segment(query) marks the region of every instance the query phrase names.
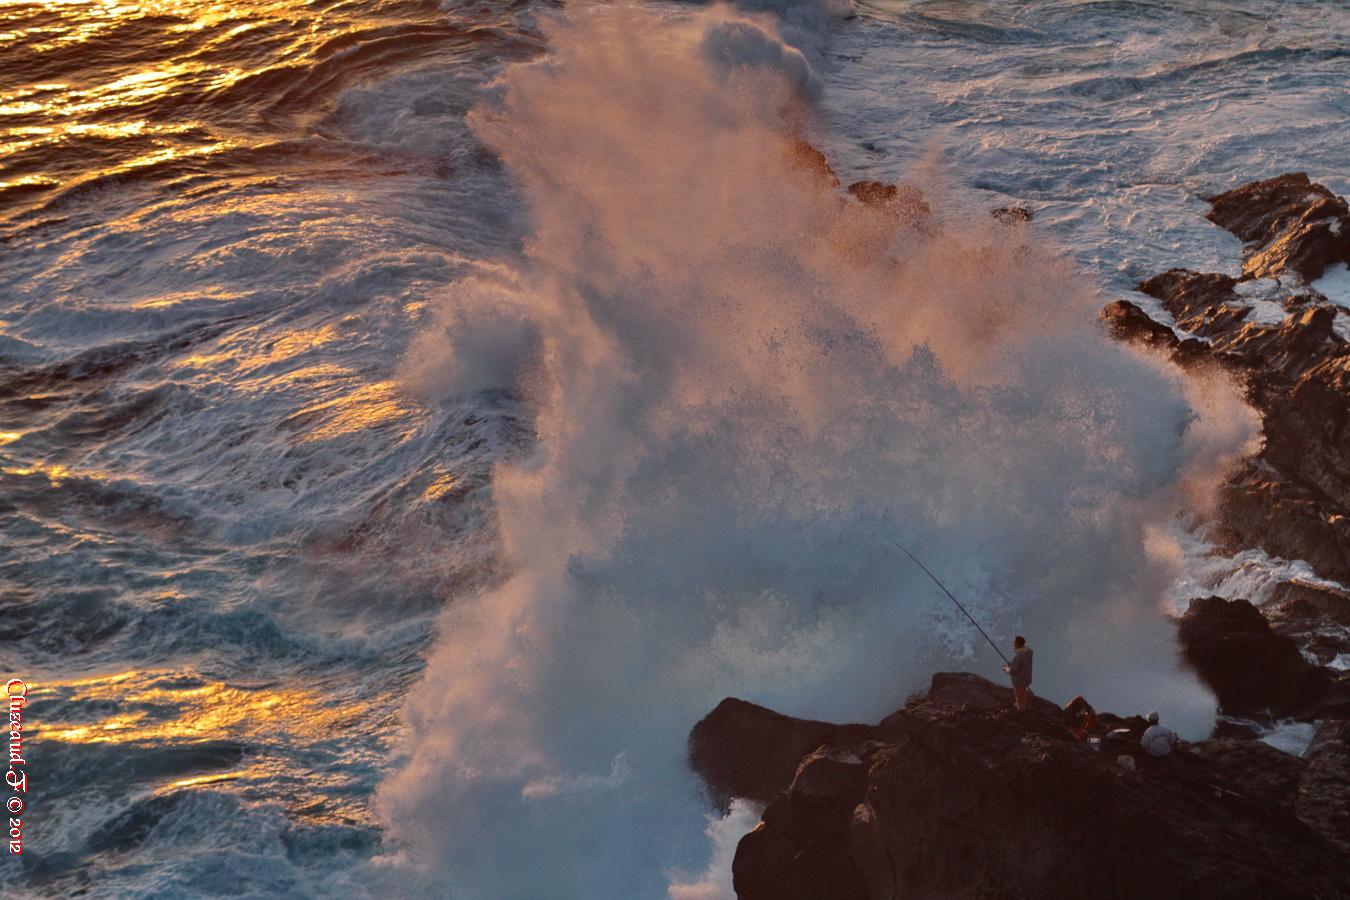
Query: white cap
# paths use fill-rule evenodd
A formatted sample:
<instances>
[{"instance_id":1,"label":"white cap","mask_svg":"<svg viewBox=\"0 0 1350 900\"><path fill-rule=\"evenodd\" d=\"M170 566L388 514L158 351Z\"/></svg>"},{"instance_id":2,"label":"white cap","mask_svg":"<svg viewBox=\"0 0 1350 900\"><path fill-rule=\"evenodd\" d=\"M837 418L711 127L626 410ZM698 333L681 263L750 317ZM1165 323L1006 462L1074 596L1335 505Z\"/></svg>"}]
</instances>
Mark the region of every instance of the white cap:
<instances>
[{"instance_id":1,"label":"white cap","mask_svg":"<svg viewBox=\"0 0 1350 900\"><path fill-rule=\"evenodd\" d=\"M1147 713L1146 719L1150 724L1154 724L1158 723L1159 719L1159 714L1155 711L1151 711Z\"/></svg>"}]
</instances>

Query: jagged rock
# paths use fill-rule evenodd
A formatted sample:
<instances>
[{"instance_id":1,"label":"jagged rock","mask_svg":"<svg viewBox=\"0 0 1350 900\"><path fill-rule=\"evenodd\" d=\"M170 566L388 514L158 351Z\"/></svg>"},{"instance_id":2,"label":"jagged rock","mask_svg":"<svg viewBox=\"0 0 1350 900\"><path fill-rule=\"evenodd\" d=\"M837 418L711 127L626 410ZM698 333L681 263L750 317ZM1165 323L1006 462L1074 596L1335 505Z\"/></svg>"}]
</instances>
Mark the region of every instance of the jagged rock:
<instances>
[{"instance_id":1,"label":"jagged rock","mask_svg":"<svg viewBox=\"0 0 1350 900\"><path fill-rule=\"evenodd\" d=\"M1350 345L1334 344L1324 337L1323 348L1335 346L1338 352L1323 352L1318 362L1301 371L1291 389L1268 391L1264 401L1267 445L1262 456L1281 472L1285 472L1321 495L1326 513L1344 516L1350 508ZM1327 310L1321 306L1305 326L1306 340L1311 341L1319 334L1325 335L1331 326L1331 315L1319 315ZM1340 570L1350 575L1350 558Z\"/></svg>"},{"instance_id":2,"label":"jagged rock","mask_svg":"<svg viewBox=\"0 0 1350 900\"><path fill-rule=\"evenodd\" d=\"M891 185L876 181L859 181L848 186L847 193L859 202L886 214L890 219L901 225L921 226L931 217L931 208L918 188L909 184Z\"/></svg>"},{"instance_id":3,"label":"jagged rock","mask_svg":"<svg viewBox=\"0 0 1350 900\"><path fill-rule=\"evenodd\" d=\"M1327 508L1340 509L1324 496L1302 486L1258 457L1239 467L1221 487L1218 502L1218 513L1224 524L1243 546L1259 546L1274 556L1307 561L1323 576L1344 582L1350 580L1350 519L1338 512L1328 512Z\"/></svg>"},{"instance_id":4,"label":"jagged rock","mask_svg":"<svg viewBox=\"0 0 1350 900\"><path fill-rule=\"evenodd\" d=\"M1209 337L1209 332L1218 330L1210 327L1209 320L1239 298L1233 290L1236 283L1231 277L1220 274L1198 273L1183 269L1172 269L1138 284L1140 292L1159 299L1164 307L1176 320L1179 328Z\"/></svg>"},{"instance_id":5,"label":"jagged rock","mask_svg":"<svg viewBox=\"0 0 1350 900\"><path fill-rule=\"evenodd\" d=\"M835 741L853 742L874 731L869 726L857 725L844 726L789 717L757 705L728 697L694 726L689 738L688 751L691 767L699 773L717 805L724 810L732 797L768 802L792 782L803 757L812 750Z\"/></svg>"},{"instance_id":6,"label":"jagged rock","mask_svg":"<svg viewBox=\"0 0 1350 900\"><path fill-rule=\"evenodd\" d=\"M860 181L848 185L847 193L866 205L882 205L896 200L900 192L898 186L876 181Z\"/></svg>"},{"instance_id":7,"label":"jagged rock","mask_svg":"<svg viewBox=\"0 0 1350 900\"><path fill-rule=\"evenodd\" d=\"M1108 729L1126 722L1127 738L1094 749L1071 739L1056 706L1039 700L1021 714L1010 709L1012 692L970 674L937 675L927 696L912 698L901 711L822 752L807 752L788 786L766 808L760 825L740 842L732 869L741 900L927 897L1153 897L1161 895L1220 897L1337 897L1350 892L1350 856L1297 816L1305 774L1313 765L1254 742L1205 742L1156 760L1137 750L1138 722L1104 715ZM724 752L743 758L756 750L738 740ZM722 752L710 733L703 749L712 756ZM1134 762L1135 772L1116 765L1117 755ZM766 744L756 749L768 759L779 751Z\"/></svg>"},{"instance_id":8,"label":"jagged rock","mask_svg":"<svg viewBox=\"0 0 1350 900\"><path fill-rule=\"evenodd\" d=\"M1172 329L1152 319L1137 305L1129 301L1118 300L1106 305L1101 314L1113 337L1120 340L1128 340L1142 343L1148 346L1166 350L1173 350L1180 344L1180 340Z\"/></svg>"},{"instance_id":9,"label":"jagged rock","mask_svg":"<svg viewBox=\"0 0 1350 900\"><path fill-rule=\"evenodd\" d=\"M837 188L840 183L825 154L804 139L799 137L790 139L787 143L786 154L789 163L792 167L810 172L824 187Z\"/></svg>"},{"instance_id":10,"label":"jagged rock","mask_svg":"<svg viewBox=\"0 0 1350 900\"><path fill-rule=\"evenodd\" d=\"M1252 306L1233 289L1237 283L1227 275L1198 273L1175 268L1139 284L1140 291L1158 299L1183 331L1209 339L1208 350L1246 368L1259 404L1262 389L1273 381L1276 389L1287 388L1308 371L1322 364L1327 357L1341 355L1338 339L1334 339L1334 311L1327 305L1309 305L1308 295L1290 294L1286 299L1291 306L1288 317L1276 326L1250 321Z\"/></svg>"},{"instance_id":11,"label":"jagged rock","mask_svg":"<svg viewBox=\"0 0 1350 900\"><path fill-rule=\"evenodd\" d=\"M1350 582L1350 345L1336 333L1337 309L1301 282L1320 274L1324 265L1350 257L1350 225L1345 201L1298 173L1244 186L1214 198L1209 218L1247 242L1247 274L1239 281L1226 275L1174 269L1140 283L1139 290L1158 299L1182 331L1207 340L1189 345L1138 307L1121 301L1108 305L1102 314L1114 336L1169 352L1175 362L1189 368L1208 360L1238 374L1245 384L1249 401L1262 414L1265 442L1259 456L1236 469L1221 489L1218 507L1220 522L1237 544L1261 547L1273 555L1309 561L1321 576ZM1281 303L1285 316L1278 323L1252 315L1257 301ZM1275 279L1264 285L1251 283L1257 277Z\"/></svg>"},{"instance_id":12,"label":"jagged rock","mask_svg":"<svg viewBox=\"0 0 1350 900\"><path fill-rule=\"evenodd\" d=\"M1295 270L1307 281L1320 277L1328 265L1350 260L1350 221L1346 201L1319 184L1311 183L1305 173L1293 173L1262 181L1250 183L1210 199L1212 209L1207 218L1236 235L1246 244L1245 277L1260 278Z\"/></svg>"},{"instance_id":13,"label":"jagged rock","mask_svg":"<svg viewBox=\"0 0 1350 900\"><path fill-rule=\"evenodd\" d=\"M1184 368L1189 368L1207 363L1225 364L1229 361L1221 355L1212 353L1207 344L1194 338L1180 339L1172 329L1155 321L1137 305L1129 301L1119 300L1107 305L1100 314L1113 337L1119 340L1126 340L1169 353L1173 361Z\"/></svg>"},{"instance_id":14,"label":"jagged rock","mask_svg":"<svg viewBox=\"0 0 1350 900\"><path fill-rule=\"evenodd\" d=\"M1282 713L1293 708L1300 699L1310 668L1292 640L1275 633L1260 612L1246 600L1227 600L1220 597L1194 598L1178 623L1178 636L1184 659L1214 691L1222 710L1227 714Z\"/></svg>"},{"instance_id":15,"label":"jagged rock","mask_svg":"<svg viewBox=\"0 0 1350 900\"><path fill-rule=\"evenodd\" d=\"M1350 651L1350 593L1334 587L1294 579L1280 583L1274 588L1268 601L1261 606L1262 612L1275 630L1295 641L1305 656L1326 666Z\"/></svg>"},{"instance_id":16,"label":"jagged rock","mask_svg":"<svg viewBox=\"0 0 1350 900\"><path fill-rule=\"evenodd\" d=\"M1033 218L1032 212L1025 207L1001 207L991 210L991 215L1002 224L1009 225L1015 225L1029 223Z\"/></svg>"},{"instance_id":17,"label":"jagged rock","mask_svg":"<svg viewBox=\"0 0 1350 900\"><path fill-rule=\"evenodd\" d=\"M1327 619L1342 626L1350 627L1350 592L1330 585L1316 584L1299 579L1293 579L1279 583L1273 590L1269 603L1279 607L1307 606Z\"/></svg>"},{"instance_id":18,"label":"jagged rock","mask_svg":"<svg viewBox=\"0 0 1350 900\"><path fill-rule=\"evenodd\" d=\"M776 898L862 897L864 888L849 855L848 830L856 807L868 785L868 769L862 759L852 752L834 752L821 748L804 757L782 801L769 805L759 826L741 840L733 866L733 884L742 877L750 879L746 891L767 890ZM767 873L771 883L762 884Z\"/></svg>"},{"instance_id":19,"label":"jagged rock","mask_svg":"<svg viewBox=\"0 0 1350 900\"><path fill-rule=\"evenodd\" d=\"M1299 783L1296 808L1299 816L1346 850L1350 850L1350 721L1323 723L1305 754L1307 767Z\"/></svg>"},{"instance_id":20,"label":"jagged rock","mask_svg":"<svg viewBox=\"0 0 1350 900\"><path fill-rule=\"evenodd\" d=\"M1211 597L1194 599L1178 622L1178 638L1184 659L1214 691L1223 712L1231 715L1312 718L1350 717L1350 682L1345 673L1310 664L1290 637L1276 633L1261 612L1247 601Z\"/></svg>"},{"instance_id":21,"label":"jagged rock","mask_svg":"<svg viewBox=\"0 0 1350 900\"><path fill-rule=\"evenodd\" d=\"M1264 406L1272 406L1271 402L1286 392L1287 385L1322 363L1323 348L1338 347L1334 340L1334 312L1327 306L1315 306L1291 312L1279 325L1246 325L1220 333L1221 339L1213 342L1215 348L1248 360L1254 371L1252 381L1253 395L1265 401Z\"/></svg>"}]
</instances>

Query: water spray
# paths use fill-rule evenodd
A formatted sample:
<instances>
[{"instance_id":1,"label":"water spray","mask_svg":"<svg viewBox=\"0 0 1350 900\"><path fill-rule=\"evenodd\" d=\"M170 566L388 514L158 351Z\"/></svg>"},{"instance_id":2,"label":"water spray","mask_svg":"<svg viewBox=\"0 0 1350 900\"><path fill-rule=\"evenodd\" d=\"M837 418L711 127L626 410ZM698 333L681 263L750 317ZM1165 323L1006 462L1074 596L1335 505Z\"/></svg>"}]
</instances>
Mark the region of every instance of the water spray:
<instances>
[{"instance_id":1,"label":"water spray","mask_svg":"<svg viewBox=\"0 0 1350 900\"><path fill-rule=\"evenodd\" d=\"M882 536L884 540L893 545L907 556L936 584L967 618L996 651L1006 664L1011 664L1009 659L961 603L925 565L913 554L907 549L891 538Z\"/></svg>"}]
</instances>

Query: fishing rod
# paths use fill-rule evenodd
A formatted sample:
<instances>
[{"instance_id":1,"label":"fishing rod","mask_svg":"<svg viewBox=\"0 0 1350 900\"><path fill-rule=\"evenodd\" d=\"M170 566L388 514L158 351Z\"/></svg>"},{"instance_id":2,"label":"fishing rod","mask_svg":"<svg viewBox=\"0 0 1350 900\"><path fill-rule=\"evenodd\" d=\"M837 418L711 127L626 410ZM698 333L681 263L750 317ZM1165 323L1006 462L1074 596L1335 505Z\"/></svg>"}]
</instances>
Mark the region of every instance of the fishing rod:
<instances>
[{"instance_id":1,"label":"fishing rod","mask_svg":"<svg viewBox=\"0 0 1350 900\"><path fill-rule=\"evenodd\" d=\"M881 537L901 551L907 556L938 586L966 617L995 650L1005 663L1011 664L1010 660L961 603L919 559L902 545L887 536L881 535Z\"/></svg>"}]
</instances>

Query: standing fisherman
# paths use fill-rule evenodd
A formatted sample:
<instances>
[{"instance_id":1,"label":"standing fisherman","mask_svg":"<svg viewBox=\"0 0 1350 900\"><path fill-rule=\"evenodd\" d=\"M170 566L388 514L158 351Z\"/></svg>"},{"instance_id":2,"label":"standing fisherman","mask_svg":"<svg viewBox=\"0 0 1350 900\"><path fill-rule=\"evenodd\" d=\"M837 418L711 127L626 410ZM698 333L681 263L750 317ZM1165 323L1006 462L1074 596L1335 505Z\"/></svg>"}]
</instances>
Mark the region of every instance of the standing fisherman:
<instances>
[{"instance_id":1,"label":"standing fisherman","mask_svg":"<svg viewBox=\"0 0 1350 900\"><path fill-rule=\"evenodd\" d=\"M1012 660L1002 668L1010 676L1015 698L1015 704L1018 711L1026 711L1027 691L1032 682L1033 668L1033 650L1026 645L1026 639L1019 634L1013 641L1014 654Z\"/></svg>"}]
</instances>

